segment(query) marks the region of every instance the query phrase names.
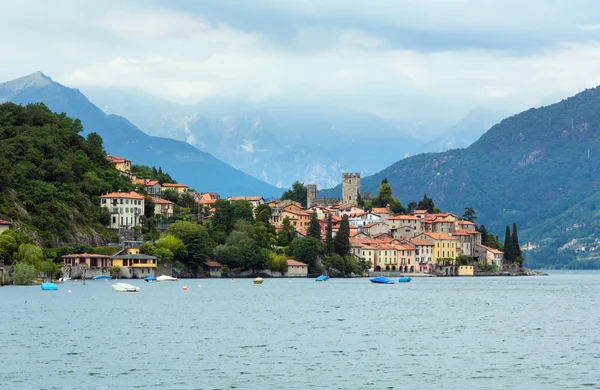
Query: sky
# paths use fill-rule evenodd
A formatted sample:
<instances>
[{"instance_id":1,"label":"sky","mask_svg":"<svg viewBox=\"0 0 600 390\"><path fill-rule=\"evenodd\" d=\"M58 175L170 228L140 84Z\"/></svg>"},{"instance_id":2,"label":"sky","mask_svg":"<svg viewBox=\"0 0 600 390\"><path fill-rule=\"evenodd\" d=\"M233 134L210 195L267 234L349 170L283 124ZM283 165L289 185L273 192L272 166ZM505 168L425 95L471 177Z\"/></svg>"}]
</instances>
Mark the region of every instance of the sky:
<instances>
[{"instance_id":1,"label":"sky","mask_svg":"<svg viewBox=\"0 0 600 390\"><path fill-rule=\"evenodd\" d=\"M82 89L97 87L122 87L135 88L176 102L189 103L214 99L238 99L259 104L273 101L330 102L391 118L461 117L474 107L486 107L513 112L561 100L584 89L600 85L600 3L596 0L308 0L181 0L177 1L139 0L56 0L0 0L0 13L7 15L0 24L0 81L7 81L39 70L65 85Z\"/></svg>"}]
</instances>

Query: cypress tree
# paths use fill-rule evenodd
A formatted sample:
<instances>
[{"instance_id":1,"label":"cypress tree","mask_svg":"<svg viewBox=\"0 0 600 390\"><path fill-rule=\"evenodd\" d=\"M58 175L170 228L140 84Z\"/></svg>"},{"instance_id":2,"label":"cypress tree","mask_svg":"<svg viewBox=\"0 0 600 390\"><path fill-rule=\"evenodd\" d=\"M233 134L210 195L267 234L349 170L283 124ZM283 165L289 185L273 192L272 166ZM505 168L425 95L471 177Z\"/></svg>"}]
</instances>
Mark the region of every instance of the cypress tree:
<instances>
[{"instance_id":1,"label":"cypress tree","mask_svg":"<svg viewBox=\"0 0 600 390\"><path fill-rule=\"evenodd\" d=\"M487 247L488 241L488 235L487 228L483 224L476 230L479 231L481 233L481 237L482 245L486 245Z\"/></svg>"},{"instance_id":2,"label":"cypress tree","mask_svg":"<svg viewBox=\"0 0 600 390\"><path fill-rule=\"evenodd\" d=\"M313 211L307 234L308 237L313 237L317 239L321 240L321 230L319 222L317 218L317 213Z\"/></svg>"},{"instance_id":3,"label":"cypress tree","mask_svg":"<svg viewBox=\"0 0 600 390\"><path fill-rule=\"evenodd\" d=\"M515 257L516 258L522 256L522 254L519 243L518 237L517 226L515 221L513 224L512 238L513 250Z\"/></svg>"},{"instance_id":4,"label":"cypress tree","mask_svg":"<svg viewBox=\"0 0 600 390\"><path fill-rule=\"evenodd\" d=\"M350 229L348 215L344 214L338 231L334 239L334 249L335 253L343 257L350 252L350 240L349 242L350 234Z\"/></svg>"},{"instance_id":5,"label":"cypress tree","mask_svg":"<svg viewBox=\"0 0 600 390\"><path fill-rule=\"evenodd\" d=\"M509 226L507 224L506 229L504 245L504 259L509 262L514 262L515 258L513 247L512 239Z\"/></svg>"},{"instance_id":6,"label":"cypress tree","mask_svg":"<svg viewBox=\"0 0 600 390\"><path fill-rule=\"evenodd\" d=\"M328 216L326 231L325 248L326 255L329 256L333 253L333 247L332 226L332 217L330 213Z\"/></svg>"}]
</instances>

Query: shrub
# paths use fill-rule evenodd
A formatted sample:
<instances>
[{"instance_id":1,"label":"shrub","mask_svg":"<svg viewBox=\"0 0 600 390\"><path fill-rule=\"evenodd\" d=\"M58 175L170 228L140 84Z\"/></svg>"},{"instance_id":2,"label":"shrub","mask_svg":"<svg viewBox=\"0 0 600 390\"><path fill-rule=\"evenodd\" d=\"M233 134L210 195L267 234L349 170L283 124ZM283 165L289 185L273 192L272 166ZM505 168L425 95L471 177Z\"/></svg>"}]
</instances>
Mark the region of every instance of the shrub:
<instances>
[{"instance_id":1,"label":"shrub","mask_svg":"<svg viewBox=\"0 0 600 390\"><path fill-rule=\"evenodd\" d=\"M18 263L15 268L13 275L13 281L14 285L32 285L33 281L36 276L36 271L34 266L30 264L22 263Z\"/></svg>"}]
</instances>

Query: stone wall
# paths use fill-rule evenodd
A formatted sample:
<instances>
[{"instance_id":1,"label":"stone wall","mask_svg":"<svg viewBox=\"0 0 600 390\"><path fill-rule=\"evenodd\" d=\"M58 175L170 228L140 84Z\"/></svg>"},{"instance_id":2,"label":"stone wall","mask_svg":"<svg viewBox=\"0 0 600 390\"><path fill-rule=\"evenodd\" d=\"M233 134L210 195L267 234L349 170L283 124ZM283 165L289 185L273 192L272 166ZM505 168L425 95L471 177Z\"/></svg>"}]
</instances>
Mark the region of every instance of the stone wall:
<instances>
[{"instance_id":1,"label":"stone wall","mask_svg":"<svg viewBox=\"0 0 600 390\"><path fill-rule=\"evenodd\" d=\"M360 191L360 173L342 173L342 202L352 204L357 204L357 198Z\"/></svg>"}]
</instances>

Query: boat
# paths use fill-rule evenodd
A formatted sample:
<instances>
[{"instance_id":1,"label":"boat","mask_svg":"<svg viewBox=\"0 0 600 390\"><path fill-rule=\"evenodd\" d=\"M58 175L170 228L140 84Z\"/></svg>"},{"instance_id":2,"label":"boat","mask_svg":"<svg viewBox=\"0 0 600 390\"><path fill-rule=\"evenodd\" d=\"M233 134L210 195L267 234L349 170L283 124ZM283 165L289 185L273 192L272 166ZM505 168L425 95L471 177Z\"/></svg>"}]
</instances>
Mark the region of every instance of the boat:
<instances>
[{"instance_id":1,"label":"boat","mask_svg":"<svg viewBox=\"0 0 600 390\"><path fill-rule=\"evenodd\" d=\"M412 279L410 277L402 276L404 277L399 277L401 278L397 281L400 282L410 282Z\"/></svg>"},{"instance_id":2,"label":"boat","mask_svg":"<svg viewBox=\"0 0 600 390\"><path fill-rule=\"evenodd\" d=\"M383 276L377 276L379 277L372 278L369 280L373 283L378 284L392 284L395 282Z\"/></svg>"},{"instance_id":3,"label":"boat","mask_svg":"<svg viewBox=\"0 0 600 390\"><path fill-rule=\"evenodd\" d=\"M262 284L263 282L263 278L259 277L258 277L254 279L253 282L255 284Z\"/></svg>"},{"instance_id":4,"label":"boat","mask_svg":"<svg viewBox=\"0 0 600 390\"><path fill-rule=\"evenodd\" d=\"M58 288L56 284L49 282L45 282L41 284L41 289L44 290L57 290Z\"/></svg>"},{"instance_id":5,"label":"boat","mask_svg":"<svg viewBox=\"0 0 600 390\"><path fill-rule=\"evenodd\" d=\"M112 276L106 275L100 275L92 277L92 280L99 280L112 279Z\"/></svg>"},{"instance_id":6,"label":"boat","mask_svg":"<svg viewBox=\"0 0 600 390\"><path fill-rule=\"evenodd\" d=\"M157 278L151 275L152 276L149 276L143 279L144 281L149 282L153 281L157 281Z\"/></svg>"},{"instance_id":7,"label":"boat","mask_svg":"<svg viewBox=\"0 0 600 390\"><path fill-rule=\"evenodd\" d=\"M118 292L139 292L140 288L136 286L130 285L132 284L122 283L116 283L112 285L112 287L113 291Z\"/></svg>"},{"instance_id":8,"label":"boat","mask_svg":"<svg viewBox=\"0 0 600 390\"><path fill-rule=\"evenodd\" d=\"M322 281L326 281L330 278L326 275L322 275L316 278L316 280L317 282Z\"/></svg>"},{"instance_id":9,"label":"boat","mask_svg":"<svg viewBox=\"0 0 600 390\"><path fill-rule=\"evenodd\" d=\"M68 282L66 281L70 281L73 280L69 277L62 277L60 278L59 278L58 282L63 283Z\"/></svg>"},{"instance_id":10,"label":"boat","mask_svg":"<svg viewBox=\"0 0 600 390\"><path fill-rule=\"evenodd\" d=\"M174 282L178 281L178 279L170 276L164 275L160 275L162 276L156 277L156 281L159 282Z\"/></svg>"}]
</instances>

